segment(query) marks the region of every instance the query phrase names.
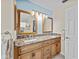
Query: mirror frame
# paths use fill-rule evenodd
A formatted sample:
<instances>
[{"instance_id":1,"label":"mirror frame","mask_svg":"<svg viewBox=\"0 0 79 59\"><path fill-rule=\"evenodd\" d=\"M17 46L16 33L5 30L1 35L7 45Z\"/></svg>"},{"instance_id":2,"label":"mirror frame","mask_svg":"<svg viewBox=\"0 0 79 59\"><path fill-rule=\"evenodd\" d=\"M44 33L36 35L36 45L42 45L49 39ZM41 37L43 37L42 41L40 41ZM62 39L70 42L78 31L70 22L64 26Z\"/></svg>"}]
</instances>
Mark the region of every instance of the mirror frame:
<instances>
[{"instance_id":1,"label":"mirror frame","mask_svg":"<svg viewBox=\"0 0 79 59\"><path fill-rule=\"evenodd\" d=\"M42 32L45 33L53 32L53 18L49 17L48 18L49 20L50 18L52 22L51 27L52 25L51 30L52 31L44 31L44 17L42 15L43 20L42 18Z\"/></svg>"},{"instance_id":2,"label":"mirror frame","mask_svg":"<svg viewBox=\"0 0 79 59\"><path fill-rule=\"evenodd\" d=\"M36 32L21 32L20 29L20 12L26 13L32 15L32 11L26 11L18 9L17 10L18 18L17 31L18 34L36 34L37 32L37 18L35 14L36 22Z\"/></svg>"}]
</instances>

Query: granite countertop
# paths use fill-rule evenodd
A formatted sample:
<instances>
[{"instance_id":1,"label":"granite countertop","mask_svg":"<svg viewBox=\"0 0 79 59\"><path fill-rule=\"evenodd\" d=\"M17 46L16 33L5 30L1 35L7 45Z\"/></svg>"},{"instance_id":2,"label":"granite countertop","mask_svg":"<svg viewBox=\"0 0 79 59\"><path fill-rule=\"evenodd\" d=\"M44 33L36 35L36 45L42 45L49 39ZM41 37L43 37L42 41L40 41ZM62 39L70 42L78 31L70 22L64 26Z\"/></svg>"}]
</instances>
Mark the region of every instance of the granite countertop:
<instances>
[{"instance_id":1,"label":"granite countertop","mask_svg":"<svg viewBox=\"0 0 79 59\"><path fill-rule=\"evenodd\" d=\"M15 42L15 46L18 47L26 45L35 43L47 40L59 37L61 37L61 35L45 35L47 36L42 36L34 37L33 39L27 40L26 38L24 39L17 39L13 42Z\"/></svg>"}]
</instances>

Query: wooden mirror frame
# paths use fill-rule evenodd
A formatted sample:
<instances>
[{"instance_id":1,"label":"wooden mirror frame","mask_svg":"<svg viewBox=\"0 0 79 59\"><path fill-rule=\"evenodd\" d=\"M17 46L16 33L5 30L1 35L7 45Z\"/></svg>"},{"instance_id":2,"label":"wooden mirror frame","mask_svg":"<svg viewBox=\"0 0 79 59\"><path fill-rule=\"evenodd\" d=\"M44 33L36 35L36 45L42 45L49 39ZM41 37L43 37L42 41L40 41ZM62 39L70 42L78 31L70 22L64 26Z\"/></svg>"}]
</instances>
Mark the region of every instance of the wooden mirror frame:
<instances>
[{"instance_id":1,"label":"wooden mirror frame","mask_svg":"<svg viewBox=\"0 0 79 59\"><path fill-rule=\"evenodd\" d=\"M17 34L36 34L37 32L37 18L35 14L36 22L36 32L21 32L20 29L20 12L27 13L28 14L32 14L32 11L26 11L18 9L17 8L18 19L17 30Z\"/></svg>"},{"instance_id":2,"label":"wooden mirror frame","mask_svg":"<svg viewBox=\"0 0 79 59\"><path fill-rule=\"evenodd\" d=\"M44 17L42 15L43 20L42 18L42 32L45 33L53 32L53 18L49 17L47 18L51 19L52 22L51 27L52 25L51 30L52 31L44 31Z\"/></svg>"}]
</instances>

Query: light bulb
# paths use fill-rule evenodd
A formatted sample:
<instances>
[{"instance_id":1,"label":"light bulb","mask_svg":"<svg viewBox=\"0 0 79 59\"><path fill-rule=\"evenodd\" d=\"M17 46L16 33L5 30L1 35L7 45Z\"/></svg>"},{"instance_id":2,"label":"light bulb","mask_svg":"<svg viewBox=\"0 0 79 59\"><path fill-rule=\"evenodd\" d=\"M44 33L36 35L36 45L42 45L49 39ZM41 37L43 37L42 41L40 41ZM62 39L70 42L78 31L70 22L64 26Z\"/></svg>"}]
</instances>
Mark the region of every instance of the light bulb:
<instances>
[{"instance_id":1,"label":"light bulb","mask_svg":"<svg viewBox=\"0 0 79 59\"><path fill-rule=\"evenodd\" d=\"M34 15L34 11L32 11L32 15Z\"/></svg>"},{"instance_id":2,"label":"light bulb","mask_svg":"<svg viewBox=\"0 0 79 59\"><path fill-rule=\"evenodd\" d=\"M45 15L47 19L48 16L49 15Z\"/></svg>"},{"instance_id":3,"label":"light bulb","mask_svg":"<svg viewBox=\"0 0 79 59\"><path fill-rule=\"evenodd\" d=\"M45 17L45 14L42 15Z\"/></svg>"}]
</instances>

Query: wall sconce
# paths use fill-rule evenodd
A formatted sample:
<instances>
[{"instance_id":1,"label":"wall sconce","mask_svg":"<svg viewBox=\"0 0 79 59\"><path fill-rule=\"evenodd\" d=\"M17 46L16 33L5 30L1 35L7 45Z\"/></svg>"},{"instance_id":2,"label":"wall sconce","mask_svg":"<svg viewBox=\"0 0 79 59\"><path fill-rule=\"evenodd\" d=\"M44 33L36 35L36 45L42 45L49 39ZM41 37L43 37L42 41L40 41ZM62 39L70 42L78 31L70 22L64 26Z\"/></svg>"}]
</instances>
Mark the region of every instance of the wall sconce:
<instances>
[{"instance_id":1,"label":"wall sconce","mask_svg":"<svg viewBox=\"0 0 79 59\"><path fill-rule=\"evenodd\" d=\"M38 12L37 11L35 12L38 17Z\"/></svg>"},{"instance_id":2,"label":"wall sconce","mask_svg":"<svg viewBox=\"0 0 79 59\"><path fill-rule=\"evenodd\" d=\"M43 17L45 17L45 14L43 12Z\"/></svg>"},{"instance_id":3,"label":"wall sconce","mask_svg":"<svg viewBox=\"0 0 79 59\"><path fill-rule=\"evenodd\" d=\"M36 10L33 10L32 12L32 16L36 14L37 15L42 15L47 18L49 16L45 13L43 13Z\"/></svg>"},{"instance_id":4,"label":"wall sconce","mask_svg":"<svg viewBox=\"0 0 79 59\"><path fill-rule=\"evenodd\" d=\"M34 10L33 12L32 10L32 17L35 13Z\"/></svg>"},{"instance_id":5,"label":"wall sconce","mask_svg":"<svg viewBox=\"0 0 79 59\"><path fill-rule=\"evenodd\" d=\"M48 18L48 15L47 15L43 13L43 17Z\"/></svg>"},{"instance_id":6,"label":"wall sconce","mask_svg":"<svg viewBox=\"0 0 79 59\"><path fill-rule=\"evenodd\" d=\"M46 18L48 18L48 15L45 15Z\"/></svg>"}]
</instances>

